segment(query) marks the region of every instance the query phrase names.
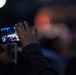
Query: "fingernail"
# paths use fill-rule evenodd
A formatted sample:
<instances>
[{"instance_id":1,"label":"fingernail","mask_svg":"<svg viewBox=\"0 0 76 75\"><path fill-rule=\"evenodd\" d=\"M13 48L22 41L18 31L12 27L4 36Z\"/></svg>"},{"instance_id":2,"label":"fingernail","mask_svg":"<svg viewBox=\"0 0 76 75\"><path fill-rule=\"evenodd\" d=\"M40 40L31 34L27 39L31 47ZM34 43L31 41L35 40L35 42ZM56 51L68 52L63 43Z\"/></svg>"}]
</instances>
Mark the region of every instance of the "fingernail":
<instances>
[{"instance_id":1,"label":"fingernail","mask_svg":"<svg viewBox=\"0 0 76 75\"><path fill-rule=\"evenodd\" d=\"M26 23L26 21L23 22Z\"/></svg>"},{"instance_id":2,"label":"fingernail","mask_svg":"<svg viewBox=\"0 0 76 75\"><path fill-rule=\"evenodd\" d=\"M24 21L24 24L28 24L27 21Z\"/></svg>"},{"instance_id":3,"label":"fingernail","mask_svg":"<svg viewBox=\"0 0 76 75\"><path fill-rule=\"evenodd\" d=\"M23 25L22 22L19 22L19 26L21 27Z\"/></svg>"}]
</instances>

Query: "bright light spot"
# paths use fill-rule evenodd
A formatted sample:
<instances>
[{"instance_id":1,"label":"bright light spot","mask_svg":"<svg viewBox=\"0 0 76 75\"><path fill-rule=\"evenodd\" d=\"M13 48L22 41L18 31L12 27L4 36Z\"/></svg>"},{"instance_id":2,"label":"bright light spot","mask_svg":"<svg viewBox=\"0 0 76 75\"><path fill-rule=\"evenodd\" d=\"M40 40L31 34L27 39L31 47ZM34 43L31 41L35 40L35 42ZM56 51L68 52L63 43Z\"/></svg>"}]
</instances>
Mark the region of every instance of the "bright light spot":
<instances>
[{"instance_id":1,"label":"bright light spot","mask_svg":"<svg viewBox=\"0 0 76 75\"><path fill-rule=\"evenodd\" d=\"M6 1L7 0L0 0L0 8L1 8L5 5Z\"/></svg>"}]
</instances>

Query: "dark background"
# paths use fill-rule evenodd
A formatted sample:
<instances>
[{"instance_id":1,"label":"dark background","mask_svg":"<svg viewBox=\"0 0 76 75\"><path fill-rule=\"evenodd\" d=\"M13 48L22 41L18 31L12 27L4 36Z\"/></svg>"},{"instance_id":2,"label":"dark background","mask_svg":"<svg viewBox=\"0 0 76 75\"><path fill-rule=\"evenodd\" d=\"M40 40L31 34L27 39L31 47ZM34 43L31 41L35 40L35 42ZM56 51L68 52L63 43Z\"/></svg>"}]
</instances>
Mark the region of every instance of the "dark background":
<instances>
[{"instance_id":1,"label":"dark background","mask_svg":"<svg viewBox=\"0 0 76 75\"><path fill-rule=\"evenodd\" d=\"M0 10L0 27L10 26L14 26L16 22L17 24L20 20L21 21L27 20L29 24L29 25L33 25L33 19L35 14L38 9L39 8L43 6L49 6L50 8L54 13L54 20L53 18L54 22L62 22L66 23L69 27L70 28L74 30L76 26L76 1L74 0L7 0L6 5L2 8Z\"/></svg>"}]
</instances>

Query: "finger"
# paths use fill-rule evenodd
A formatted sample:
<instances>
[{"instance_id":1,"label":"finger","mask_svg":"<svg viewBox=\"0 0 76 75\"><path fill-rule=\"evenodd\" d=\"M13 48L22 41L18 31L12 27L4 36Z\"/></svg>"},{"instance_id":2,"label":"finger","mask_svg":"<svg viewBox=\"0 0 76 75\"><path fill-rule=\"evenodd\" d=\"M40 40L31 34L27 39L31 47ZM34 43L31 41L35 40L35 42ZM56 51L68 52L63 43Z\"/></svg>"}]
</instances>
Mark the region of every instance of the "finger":
<instances>
[{"instance_id":1,"label":"finger","mask_svg":"<svg viewBox=\"0 0 76 75\"><path fill-rule=\"evenodd\" d=\"M17 33L20 38L21 33L22 35L21 31L20 26L17 24L15 24Z\"/></svg>"},{"instance_id":2,"label":"finger","mask_svg":"<svg viewBox=\"0 0 76 75\"><path fill-rule=\"evenodd\" d=\"M23 26L22 22L19 22L18 24L20 28L20 31L22 31L22 27L20 26Z\"/></svg>"},{"instance_id":3,"label":"finger","mask_svg":"<svg viewBox=\"0 0 76 75\"><path fill-rule=\"evenodd\" d=\"M26 34L26 29L24 27L22 22L19 22L19 26L21 30L20 30L22 34Z\"/></svg>"},{"instance_id":4,"label":"finger","mask_svg":"<svg viewBox=\"0 0 76 75\"><path fill-rule=\"evenodd\" d=\"M28 25L27 21L24 21L24 24L26 31L30 33L31 30L29 26Z\"/></svg>"}]
</instances>

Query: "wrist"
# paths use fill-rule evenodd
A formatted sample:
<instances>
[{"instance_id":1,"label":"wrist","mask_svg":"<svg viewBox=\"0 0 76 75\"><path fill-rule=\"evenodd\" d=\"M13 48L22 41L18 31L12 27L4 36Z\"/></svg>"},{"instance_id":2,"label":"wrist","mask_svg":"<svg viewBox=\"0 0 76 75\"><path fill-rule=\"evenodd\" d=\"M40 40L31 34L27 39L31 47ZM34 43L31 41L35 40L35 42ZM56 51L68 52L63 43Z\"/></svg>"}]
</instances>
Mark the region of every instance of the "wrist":
<instances>
[{"instance_id":1,"label":"wrist","mask_svg":"<svg viewBox=\"0 0 76 75\"><path fill-rule=\"evenodd\" d=\"M23 48L22 52L21 52L23 57L24 57L26 60L28 56L31 52L31 54L35 53L39 52L37 53L42 53L41 50L41 49L38 43L33 43L31 44L30 44L27 46Z\"/></svg>"},{"instance_id":2,"label":"wrist","mask_svg":"<svg viewBox=\"0 0 76 75\"><path fill-rule=\"evenodd\" d=\"M23 50L26 46L33 44L38 44L38 42L28 42L30 43L25 44L27 43L24 44L23 42L22 46Z\"/></svg>"}]
</instances>

